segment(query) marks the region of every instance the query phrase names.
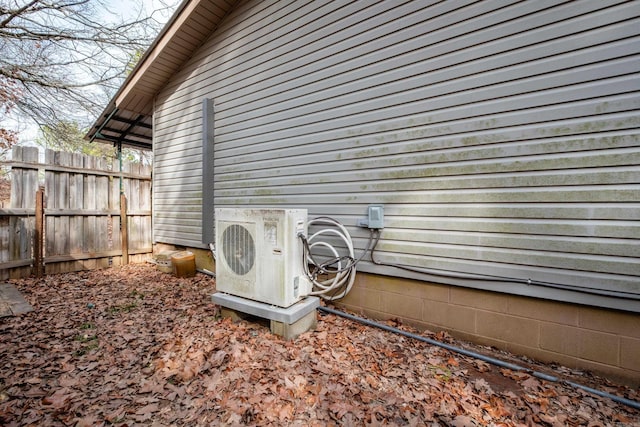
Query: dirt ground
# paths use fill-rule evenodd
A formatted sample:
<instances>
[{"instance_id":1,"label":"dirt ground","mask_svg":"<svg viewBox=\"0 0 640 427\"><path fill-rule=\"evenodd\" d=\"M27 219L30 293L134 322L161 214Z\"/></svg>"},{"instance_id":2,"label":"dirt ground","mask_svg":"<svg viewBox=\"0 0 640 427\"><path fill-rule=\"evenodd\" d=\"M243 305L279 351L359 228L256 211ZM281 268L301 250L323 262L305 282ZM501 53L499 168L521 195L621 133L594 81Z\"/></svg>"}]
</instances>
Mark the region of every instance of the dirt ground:
<instances>
[{"instance_id":1,"label":"dirt ground","mask_svg":"<svg viewBox=\"0 0 640 427\"><path fill-rule=\"evenodd\" d=\"M158 271L149 265L134 265L121 268L12 281L35 310L27 314L0 319L0 426L125 426L270 425L323 426L327 425L494 426L621 426L640 425L640 411L558 382L547 382L527 374L498 367L421 342L332 315L319 314L317 330L304 333L292 342L273 335L261 322L233 322L220 318L218 308L209 301L216 284L209 276L198 274L196 278L180 279ZM640 392L585 373L558 366L536 365L532 367L635 401L640 401ZM471 349L525 365L533 362L480 346ZM422 333L430 337L461 346L445 334ZM403 325L392 325L412 332Z\"/></svg>"}]
</instances>

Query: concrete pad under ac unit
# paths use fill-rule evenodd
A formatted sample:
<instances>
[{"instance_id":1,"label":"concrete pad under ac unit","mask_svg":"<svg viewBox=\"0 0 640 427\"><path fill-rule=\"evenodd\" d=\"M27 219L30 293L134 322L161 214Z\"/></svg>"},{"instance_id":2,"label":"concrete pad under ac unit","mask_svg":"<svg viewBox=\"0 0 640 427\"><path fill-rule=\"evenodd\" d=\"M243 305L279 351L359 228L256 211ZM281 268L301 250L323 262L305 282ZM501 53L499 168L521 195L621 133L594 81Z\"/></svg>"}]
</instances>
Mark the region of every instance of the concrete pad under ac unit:
<instances>
[{"instance_id":1,"label":"concrete pad under ac unit","mask_svg":"<svg viewBox=\"0 0 640 427\"><path fill-rule=\"evenodd\" d=\"M270 320L270 329L272 333L283 337L288 340L293 339L302 333L316 328L317 322L317 316L316 309L320 306L320 301L318 297L308 297L286 308L276 306L255 301L220 292L218 292L212 295L212 301L222 307L223 316L235 319L241 319L246 315L250 315Z\"/></svg>"}]
</instances>

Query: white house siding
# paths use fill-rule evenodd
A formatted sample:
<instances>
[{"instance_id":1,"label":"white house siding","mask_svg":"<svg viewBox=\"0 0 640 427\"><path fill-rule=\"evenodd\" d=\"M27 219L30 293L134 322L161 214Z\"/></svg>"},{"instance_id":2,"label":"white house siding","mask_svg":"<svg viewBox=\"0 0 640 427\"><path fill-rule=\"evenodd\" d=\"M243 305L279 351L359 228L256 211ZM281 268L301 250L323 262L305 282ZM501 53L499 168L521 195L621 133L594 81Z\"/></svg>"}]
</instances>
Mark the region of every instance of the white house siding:
<instances>
[{"instance_id":1,"label":"white house siding","mask_svg":"<svg viewBox=\"0 0 640 427\"><path fill-rule=\"evenodd\" d=\"M347 224L359 249L366 245L368 232L354 226L369 204L385 204L385 225L377 254L379 260L431 269L498 276L575 287L589 292L579 293L525 284L467 280L414 273L362 262L360 270L640 311L640 300L603 297L602 293L640 297L640 30L640 2L616 1L381 1L247 1L238 6L158 97L155 110L154 239L168 243L200 245L202 188L202 98L212 98L215 105L215 181L204 191L213 191L216 206L268 206L308 208L310 216L329 215Z\"/></svg>"}]
</instances>

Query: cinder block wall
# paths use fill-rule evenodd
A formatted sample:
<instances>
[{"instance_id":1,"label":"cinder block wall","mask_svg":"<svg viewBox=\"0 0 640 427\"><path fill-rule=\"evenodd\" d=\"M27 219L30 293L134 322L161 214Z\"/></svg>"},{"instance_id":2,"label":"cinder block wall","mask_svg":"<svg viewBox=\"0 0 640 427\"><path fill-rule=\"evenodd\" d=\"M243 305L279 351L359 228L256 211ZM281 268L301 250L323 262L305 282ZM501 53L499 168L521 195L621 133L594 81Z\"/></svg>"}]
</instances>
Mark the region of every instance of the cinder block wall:
<instances>
[{"instance_id":1,"label":"cinder block wall","mask_svg":"<svg viewBox=\"0 0 640 427\"><path fill-rule=\"evenodd\" d=\"M436 332L443 329L457 338L502 349L544 362L557 362L567 367L584 369L635 386L640 386L640 315L632 313L557 302L410 280L373 275L359 272L352 290L349 295L340 302L345 308L378 319L396 318L407 324Z\"/></svg>"}]
</instances>

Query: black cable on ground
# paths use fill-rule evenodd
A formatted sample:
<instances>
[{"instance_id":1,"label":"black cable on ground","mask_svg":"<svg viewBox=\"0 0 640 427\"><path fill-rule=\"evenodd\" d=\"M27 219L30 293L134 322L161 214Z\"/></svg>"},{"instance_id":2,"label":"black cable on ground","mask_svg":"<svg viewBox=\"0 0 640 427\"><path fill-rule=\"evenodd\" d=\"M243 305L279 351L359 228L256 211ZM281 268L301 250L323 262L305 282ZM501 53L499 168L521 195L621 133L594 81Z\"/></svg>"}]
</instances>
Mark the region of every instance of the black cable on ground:
<instances>
[{"instance_id":1,"label":"black cable on ground","mask_svg":"<svg viewBox=\"0 0 640 427\"><path fill-rule=\"evenodd\" d=\"M320 306L317 310L349 319L360 323L424 342L431 345L437 346L456 353L475 358L494 365L515 371L522 372L547 381L565 384L614 401L621 404L640 410L640 402L631 400L586 386L559 378L555 376L536 371L526 367L508 362L465 349L451 345L419 335L363 318L331 308Z\"/></svg>"}]
</instances>

